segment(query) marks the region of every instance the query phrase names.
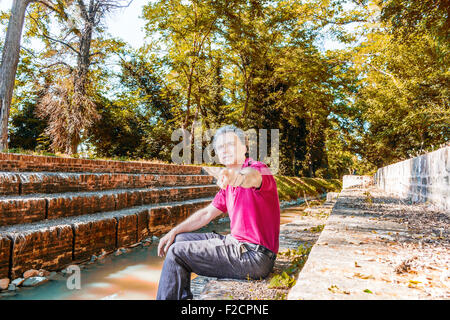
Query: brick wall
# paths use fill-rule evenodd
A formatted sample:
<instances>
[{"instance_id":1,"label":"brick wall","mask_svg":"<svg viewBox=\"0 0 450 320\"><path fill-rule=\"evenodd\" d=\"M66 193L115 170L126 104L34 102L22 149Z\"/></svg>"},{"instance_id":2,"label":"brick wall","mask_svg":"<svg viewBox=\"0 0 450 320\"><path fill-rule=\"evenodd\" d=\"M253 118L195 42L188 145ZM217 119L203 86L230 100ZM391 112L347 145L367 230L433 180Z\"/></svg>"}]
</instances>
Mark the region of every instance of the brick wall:
<instances>
[{"instance_id":1,"label":"brick wall","mask_svg":"<svg viewBox=\"0 0 450 320\"><path fill-rule=\"evenodd\" d=\"M93 214L80 217L75 220L68 218L58 221L48 221L27 225L11 226L0 228L0 279L8 277L11 272L11 279L20 278L25 270L34 269L58 270L70 264L87 260L93 255L99 254L103 251L110 252L118 248L128 246L136 243L151 235L159 236L164 233L196 211L207 206L211 200L200 200L191 202L153 207L139 207L107 213Z\"/></svg>"},{"instance_id":2,"label":"brick wall","mask_svg":"<svg viewBox=\"0 0 450 320\"><path fill-rule=\"evenodd\" d=\"M172 174L201 174L203 168L199 166L190 166L154 163L147 162L129 161L96 160L72 158L66 158L46 156L25 155L5 153L0 153L0 171L22 172L26 171L41 172L92 172L115 173L149 173Z\"/></svg>"}]
</instances>

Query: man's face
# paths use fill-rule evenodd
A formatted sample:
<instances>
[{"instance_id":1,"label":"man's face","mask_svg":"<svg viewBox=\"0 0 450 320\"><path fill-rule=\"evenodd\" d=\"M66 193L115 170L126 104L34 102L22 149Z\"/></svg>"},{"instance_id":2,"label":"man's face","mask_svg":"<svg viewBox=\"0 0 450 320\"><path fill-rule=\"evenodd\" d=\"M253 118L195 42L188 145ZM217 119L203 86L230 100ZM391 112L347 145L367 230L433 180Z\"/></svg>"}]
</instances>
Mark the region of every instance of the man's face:
<instances>
[{"instance_id":1,"label":"man's face","mask_svg":"<svg viewBox=\"0 0 450 320\"><path fill-rule=\"evenodd\" d=\"M217 138L216 143L215 150L219 158L219 161L226 166L237 164L242 164L245 160L246 147L240 140L236 134L232 132L228 132L221 135Z\"/></svg>"}]
</instances>

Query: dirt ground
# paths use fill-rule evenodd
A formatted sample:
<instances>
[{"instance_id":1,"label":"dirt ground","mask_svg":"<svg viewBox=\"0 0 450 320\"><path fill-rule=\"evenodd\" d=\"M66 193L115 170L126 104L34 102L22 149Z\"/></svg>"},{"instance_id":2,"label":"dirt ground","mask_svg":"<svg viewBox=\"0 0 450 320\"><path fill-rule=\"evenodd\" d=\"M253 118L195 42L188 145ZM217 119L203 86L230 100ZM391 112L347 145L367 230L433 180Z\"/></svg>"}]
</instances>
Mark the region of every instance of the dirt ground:
<instances>
[{"instance_id":1,"label":"dirt ground","mask_svg":"<svg viewBox=\"0 0 450 320\"><path fill-rule=\"evenodd\" d=\"M390 254L377 257L379 261L389 265L393 271L390 278L384 280L419 291L420 296L429 299L450 299L450 274L449 270L450 262L450 216L428 203L413 204L394 197L388 197L382 192L375 188L371 188L365 194L366 198L364 203L358 204L362 210L373 215L372 219L393 221L406 226L408 231L400 234L388 234L381 237L389 248Z\"/></svg>"}]
</instances>

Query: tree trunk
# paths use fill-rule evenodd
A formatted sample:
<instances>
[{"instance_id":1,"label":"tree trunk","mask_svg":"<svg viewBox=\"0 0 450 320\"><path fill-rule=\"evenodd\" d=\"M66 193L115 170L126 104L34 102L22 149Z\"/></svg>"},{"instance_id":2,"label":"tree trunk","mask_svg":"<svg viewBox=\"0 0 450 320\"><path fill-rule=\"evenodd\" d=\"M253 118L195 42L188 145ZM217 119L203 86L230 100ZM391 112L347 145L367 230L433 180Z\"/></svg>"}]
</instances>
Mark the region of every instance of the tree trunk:
<instances>
[{"instance_id":1,"label":"tree trunk","mask_svg":"<svg viewBox=\"0 0 450 320\"><path fill-rule=\"evenodd\" d=\"M191 101L192 90L193 78L193 72L192 68L188 77L187 99L186 108L186 112L185 119L183 125L183 129L184 127L187 131L187 128L189 124L190 111Z\"/></svg>"},{"instance_id":2,"label":"tree trunk","mask_svg":"<svg viewBox=\"0 0 450 320\"><path fill-rule=\"evenodd\" d=\"M184 131L185 135L183 137L183 151L191 141L190 139L188 142L188 138L186 132L187 132L189 124L190 112L191 101L193 76L193 68L192 68L188 77L187 99L187 101L186 107L187 107L185 118L183 123L182 124L182 129L186 131ZM190 137L191 140L194 137Z\"/></svg>"},{"instance_id":3,"label":"tree trunk","mask_svg":"<svg viewBox=\"0 0 450 320\"><path fill-rule=\"evenodd\" d=\"M27 6L34 0L14 0L13 3L2 54L0 69L0 147L0 151L5 151L8 147L8 122L14 87L16 73L19 60L21 38L24 22L25 13Z\"/></svg>"}]
</instances>

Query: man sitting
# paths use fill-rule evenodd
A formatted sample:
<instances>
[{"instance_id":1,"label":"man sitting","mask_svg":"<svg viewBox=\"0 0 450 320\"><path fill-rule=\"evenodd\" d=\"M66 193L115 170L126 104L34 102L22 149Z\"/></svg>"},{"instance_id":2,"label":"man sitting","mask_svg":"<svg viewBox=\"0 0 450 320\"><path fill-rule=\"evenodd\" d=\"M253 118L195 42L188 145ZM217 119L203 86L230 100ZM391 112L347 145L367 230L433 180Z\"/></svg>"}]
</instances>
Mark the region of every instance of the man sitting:
<instances>
[{"instance_id":1,"label":"man sitting","mask_svg":"<svg viewBox=\"0 0 450 320\"><path fill-rule=\"evenodd\" d=\"M193 299L190 289L191 272L208 277L243 279L254 279L265 278L272 270L279 247L280 217L280 208L276 182L265 164L246 157L247 150L244 133L234 126L226 126L219 129L214 136L213 145L220 162L226 166L220 173L217 182L221 189L210 205L196 212L161 238L158 248L158 256L166 255L158 288L157 300L165 300ZM215 233L190 233L204 226L227 211L230 219L231 234L225 236Z\"/></svg>"}]
</instances>

